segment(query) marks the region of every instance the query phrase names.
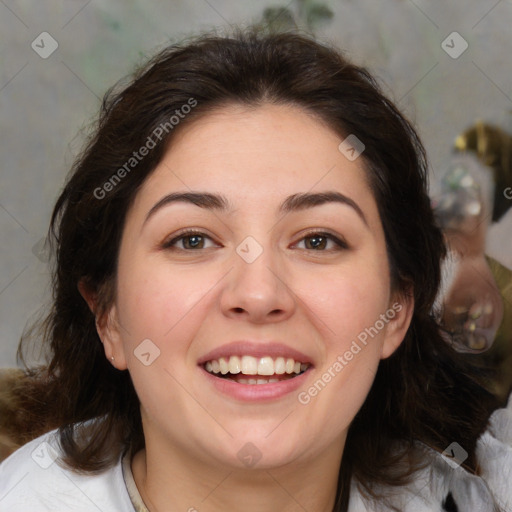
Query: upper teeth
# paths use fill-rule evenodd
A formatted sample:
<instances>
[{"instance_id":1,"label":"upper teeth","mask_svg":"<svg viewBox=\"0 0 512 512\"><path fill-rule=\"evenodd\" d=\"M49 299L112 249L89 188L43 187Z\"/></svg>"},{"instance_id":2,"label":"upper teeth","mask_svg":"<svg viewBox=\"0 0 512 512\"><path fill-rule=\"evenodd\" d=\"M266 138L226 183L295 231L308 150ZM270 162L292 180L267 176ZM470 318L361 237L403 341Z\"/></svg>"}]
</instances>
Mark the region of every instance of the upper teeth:
<instances>
[{"instance_id":1,"label":"upper teeth","mask_svg":"<svg viewBox=\"0 0 512 512\"><path fill-rule=\"evenodd\" d=\"M206 362L205 367L208 372L213 373L220 373L224 375L228 373L235 374L241 373L247 375L278 375L286 373L290 374L294 373L298 374L308 368L309 363L302 363L291 358L278 357L274 359L269 356L258 358L246 355L247 356L232 356L228 358L223 357Z\"/></svg>"}]
</instances>

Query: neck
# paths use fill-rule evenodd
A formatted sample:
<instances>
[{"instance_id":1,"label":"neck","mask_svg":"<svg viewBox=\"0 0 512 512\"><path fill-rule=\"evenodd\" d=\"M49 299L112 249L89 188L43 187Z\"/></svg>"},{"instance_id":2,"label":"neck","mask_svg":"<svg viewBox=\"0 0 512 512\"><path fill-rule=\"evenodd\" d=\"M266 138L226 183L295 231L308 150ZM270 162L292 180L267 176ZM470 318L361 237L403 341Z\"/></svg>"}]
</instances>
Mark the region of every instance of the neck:
<instances>
[{"instance_id":1,"label":"neck","mask_svg":"<svg viewBox=\"0 0 512 512\"><path fill-rule=\"evenodd\" d=\"M226 510L239 510L243 508L244 512L295 512L299 510L321 512L332 512L334 505L343 442L339 442L337 447L330 446L324 452L314 459L270 469L243 469L208 465L187 453L181 453L177 447L163 451L160 444L156 450L151 444L136 454L132 461L132 470L135 482L149 512L176 512L180 511L197 512L216 512Z\"/></svg>"}]
</instances>

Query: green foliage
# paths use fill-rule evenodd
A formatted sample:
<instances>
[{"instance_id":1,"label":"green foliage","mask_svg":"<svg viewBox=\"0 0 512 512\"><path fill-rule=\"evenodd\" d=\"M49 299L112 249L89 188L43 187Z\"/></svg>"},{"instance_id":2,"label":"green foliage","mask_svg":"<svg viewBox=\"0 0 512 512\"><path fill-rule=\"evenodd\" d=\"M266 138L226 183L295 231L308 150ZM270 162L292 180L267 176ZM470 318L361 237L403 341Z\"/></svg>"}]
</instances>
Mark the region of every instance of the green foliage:
<instances>
[{"instance_id":1,"label":"green foliage","mask_svg":"<svg viewBox=\"0 0 512 512\"><path fill-rule=\"evenodd\" d=\"M333 18L334 14L328 5L312 0L294 0L285 7L268 7L263 12L261 24L272 31L284 31L297 28L304 28L311 32L317 29L323 24L327 23Z\"/></svg>"}]
</instances>

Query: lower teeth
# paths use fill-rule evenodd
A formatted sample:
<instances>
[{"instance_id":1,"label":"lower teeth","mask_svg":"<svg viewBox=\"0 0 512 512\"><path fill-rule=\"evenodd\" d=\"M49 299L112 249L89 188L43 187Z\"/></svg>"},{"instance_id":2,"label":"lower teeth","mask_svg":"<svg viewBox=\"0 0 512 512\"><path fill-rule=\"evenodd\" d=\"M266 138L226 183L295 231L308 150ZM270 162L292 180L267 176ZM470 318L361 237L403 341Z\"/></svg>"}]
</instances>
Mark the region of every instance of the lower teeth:
<instances>
[{"instance_id":1,"label":"lower teeth","mask_svg":"<svg viewBox=\"0 0 512 512\"><path fill-rule=\"evenodd\" d=\"M247 379L241 378L243 379L238 379L236 382L240 384L247 384L251 385L258 384L264 384L276 382L279 382L279 379L274 378L264 379Z\"/></svg>"},{"instance_id":2,"label":"lower teeth","mask_svg":"<svg viewBox=\"0 0 512 512\"><path fill-rule=\"evenodd\" d=\"M298 374L289 374L285 377L278 378L272 377L260 378L251 378L237 377L241 374L228 374L230 373L224 375L220 374L212 374L217 377L232 380L239 384L254 385L273 383L282 381L292 379L305 372L301 372Z\"/></svg>"}]
</instances>

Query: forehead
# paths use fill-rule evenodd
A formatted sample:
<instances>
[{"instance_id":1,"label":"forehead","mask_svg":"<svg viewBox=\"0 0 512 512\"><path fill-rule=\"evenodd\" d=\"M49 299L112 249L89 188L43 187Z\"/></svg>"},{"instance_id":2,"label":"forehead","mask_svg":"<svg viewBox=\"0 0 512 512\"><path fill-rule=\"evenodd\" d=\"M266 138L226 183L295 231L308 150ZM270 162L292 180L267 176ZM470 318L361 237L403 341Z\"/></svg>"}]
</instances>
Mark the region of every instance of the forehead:
<instances>
[{"instance_id":1,"label":"forehead","mask_svg":"<svg viewBox=\"0 0 512 512\"><path fill-rule=\"evenodd\" d=\"M377 214L375 202L368 183L367 174L362 157L350 162L338 149L343 138L314 116L295 106L270 104L257 107L232 105L207 114L177 132L161 162L145 182L138 195L136 202L145 204L146 208L164 194L177 190L184 191L196 190L216 192L226 196L237 209L252 205L263 206L280 203L284 197L300 192L314 192L333 190L349 195L371 214Z\"/></svg>"}]
</instances>

